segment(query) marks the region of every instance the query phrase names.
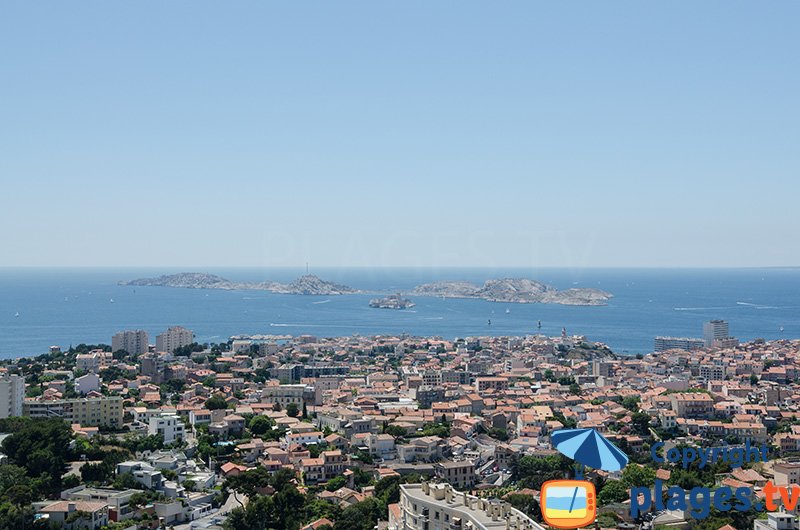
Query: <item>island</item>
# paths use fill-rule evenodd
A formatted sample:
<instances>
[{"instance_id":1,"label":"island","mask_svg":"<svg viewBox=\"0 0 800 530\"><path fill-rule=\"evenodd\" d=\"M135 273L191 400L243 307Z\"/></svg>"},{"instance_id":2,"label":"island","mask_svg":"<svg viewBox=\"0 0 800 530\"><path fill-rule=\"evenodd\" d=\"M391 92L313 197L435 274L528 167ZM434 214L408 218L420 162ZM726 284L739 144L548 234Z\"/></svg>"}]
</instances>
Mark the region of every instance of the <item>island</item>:
<instances>
[{"instance_id":1,"label":"island","mask_svg":"<svg viewBox=\"0 0 800 530\"><path fill-rule=\"evenodd\" d=\"M397 294L389 295L383 298L376 298L369 301L369 306L373 308L386 309L407 309L415 306L416 304L412 301L410 299L404 298L399 293Z\"/></svg>"},{"instance_id":2,"label":"island","mask_svg":"<svg viewBox=\"0 0 800 530\"><path fill-rule=\"evenodd\" d=\"M534 280L522 278L488 279L482 286L466 281L438 281L417 286L409 294L416 296L432 296L444 298L466 298L508 303L539 303L584 306L605 306L613 294L594 288L574 288L559 290L552 286ZM306 274L287 284L269 281L259 282L236 282L213 274L192 272L174 274L118 282L121 286L150 286L197 289L242 290L260 290L280 294L328 296L351 294L364 294L365 292L348 286L324 280L312 274ZM416 304L398 294L370 300L370 307L390 309L406 309Z\"/></svg>"},{"instance_id":3,"label":"island","mask_svg":"<svg viewBox=\"0 0 800 530\"><path fill-rule=\"evenodd\" d=\"M445 298L465 298L482 299L493 302L516 303L539 303L584 306L593 306L606 305L612 294L595 288L572 288L564 290L559 290L549 285L533 280L522 278L489 279L481 286L466 281L441 281L419 285L411 293L418 296L433 296Z\"/></svg>"},{"instance_id":4,"label":"island","mask_svg":"<svg viewBox=\"0 0 800 530\"><path fill-rule=\"evenodd\" d=\"M244 290L262 290L279 294L318 295L326 296L359 293L360 291L351 287L323 280L312 274L303 275L289 284L284 284L276 282L235 282L213 274L189 272L167 275L150 278L144 278L127 281L120 281L118 285L137 286L148 286L199 289Z\"/></svg>"}]
</instances>

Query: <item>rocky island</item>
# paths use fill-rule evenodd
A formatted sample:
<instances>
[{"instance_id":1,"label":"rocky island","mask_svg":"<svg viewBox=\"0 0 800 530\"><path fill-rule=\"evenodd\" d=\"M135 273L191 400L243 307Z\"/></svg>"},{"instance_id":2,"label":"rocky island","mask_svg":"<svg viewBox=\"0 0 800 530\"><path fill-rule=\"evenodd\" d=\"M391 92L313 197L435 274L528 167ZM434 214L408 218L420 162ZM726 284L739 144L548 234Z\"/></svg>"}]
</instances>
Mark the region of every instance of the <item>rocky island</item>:
<instances>
[{"instance_id":1,"label":"rocky island","mask_svg":"<svg viewBox=\"0 0 800 530\"><path fill-rule=\"evenodd\" d=\"M320 295L324 296L359 293L360 291L351 287L323 280L314 275L304 275L288 284L283 284L276 282L234 282L213 274L201 273L180 273L150 278L145 278L119 282L119 285L138 286L151 286L181 288L203 289L240 290L262 290L280 294L315 295Z\"/></svg>"},{"instance_id":2,"label":"rocky island","mask_svg":"<svg viewBox=\"0 0 800 530\"><path fill-rule=\"evenodd\" d=\"M476 298L495 302L518 303L544 303L568 305L579 305L592 306L605 305L613 294L594 288L573 288L560 291L554 287L534 280L519 278L489 279L481 286L463 281L442 281L425 284L416 287L411 293L418 296L435 296L445 298Z\"/></svg>"},{"instance_id":3,"label":"rocky island","mask_svg":"<svg viewBox=\"0 0 800 530\"><path fill-rule=\"evenodd\" d=\"M508 303L544 303L568 305L594 306L605 305L613 294L594 288L573 288L562 290L534 280L520 278L488 279L482 286L464 281L440 281L417 286L410 294L418 296L433 296L445 298L469 298ZM119 282L119 285L171 287L176 288L233 290L260 290L281 294L312 295L325 296L364 293L349 286L327 281L309 273L288 284L268 281L262 282L236 282L213 274L190 272ZM412 301L398 294L370 300L370 307L394 309L405 309L415 305Z\"/></svg>"},{"instance_id":4,"label":"rocky island","mask_svg":"<svg viewBox=\"0 0 800 530\"><path fill-rule=\"evenodd\" d=\"M382 298L370 299L369 306L373 308L388 309L407 309L415 306L416 304L412 301L410 299L404 298L399 294L392 295Z\"/></svg>"}]
</instances>

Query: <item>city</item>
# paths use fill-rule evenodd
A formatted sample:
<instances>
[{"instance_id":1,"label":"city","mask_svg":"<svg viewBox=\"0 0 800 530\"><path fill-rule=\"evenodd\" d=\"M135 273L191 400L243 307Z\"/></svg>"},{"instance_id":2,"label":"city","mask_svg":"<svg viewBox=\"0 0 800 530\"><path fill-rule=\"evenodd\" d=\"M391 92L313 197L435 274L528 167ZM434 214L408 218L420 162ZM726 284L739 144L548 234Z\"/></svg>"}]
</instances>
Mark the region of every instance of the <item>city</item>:
<instances>
[{"instance_id":1,"label":"city","mask_svg":"<svg viewBox=\"0 0 800 530\"><path fill-rule=\"evenodd\" d=\"M7 0L0 8L0 530L800 530L800 149L800 1L565 2L520 0L278 2Z\"/></svg>"},{"instance_id":2,"label":"city","mask_svg":"<svg viewBox=\"0 0 800 530\"><path fill-rule=\"evenodd\" d=\"M176 325L156 336L154 345L143 330L119 331L107 345L80 345L65 351L55 345L47 355L4 362L0 379L0 419L5 496L27 495L31 506L5 516L32 525L70 523L72 528L256 528L265 519L282 528L492 529L497 528L542 529L539 492L544 481L569 475L570 463L551 447L550 434L564 428L594 428L623 449L634 462L621 472L591 471L586 477L597 485L599 528L685 528L692 520L686 510L649 511L633 521L627 512L631 487L652 487L657 479L671 485L747 486L763 499L768 480L777 485L797 484L800 474L800 426L795 425L800 402L800 340L739 342L730 337L726 321L705 322L698 348L666 348L659 337L653 354L622 357L583 336L472 337L450 340L434 337L393 336L324 338L307 335L232 339L222 344L197 344L191 330ZM768 444L774 451L771 461L735 468L716 465L709 470L681 469L648 461L651 447L699 447L709 442L739 446L748 443ZM28 448L37 429L50 429L69 444L41 463ZM796 524L796 512L774 511L765 522L754 512L739 514L735 528L785 528L772 524Z\"/></svg>"}]
</instances>

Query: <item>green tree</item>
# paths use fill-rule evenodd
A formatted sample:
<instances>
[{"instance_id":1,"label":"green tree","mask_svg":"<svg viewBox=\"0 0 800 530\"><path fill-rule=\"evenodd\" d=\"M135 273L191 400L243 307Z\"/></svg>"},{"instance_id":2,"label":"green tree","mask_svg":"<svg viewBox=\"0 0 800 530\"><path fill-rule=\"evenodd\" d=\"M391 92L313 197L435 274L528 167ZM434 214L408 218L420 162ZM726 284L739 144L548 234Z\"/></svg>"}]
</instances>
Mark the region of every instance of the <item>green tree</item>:
<instances>
[{"instance_id":1,"label":"green tree","mask_svg":"<svg viewBox=\"0 0 800 530\"><path fill-rule=\"evenodd\" d=\"M259 415L253 417L250 421L248 426L251 432L255 436L260 436L266 433L271 430L275 423L269 418L265 416Z\"/></svg>"},{"instance_id":2,"label":"green tree","mask_svg":"<svg viewBox=\"0 0 800 530\"><path fill-rule=\"evenodd\" d=\"M105 483L111 478L113 471L109 466L102 462L97 463L86 463L80 468L81 478L84 482L88 482Z\"/></svg>"},{"instance_id":3,"label":"green tree","mask_svg":"<svg viewBox=\"0 0 800 530\"><path fill-rule=\"evenodd\" d=\"M406 431L403 427L395 425L389 425L385 427L384 432L386 434L388 434L396 438L401 438L406 435Z\"/></svg>"},{"instance_id":4,"label":"green tree","mask_svg":"<svg viewBox=\"0 0 800 530\"><path fill-rule=\"evenodd\" d=\"M210 410L218 410L227 408L227 402L224 397L220 394L215 394L205 401L205 407Z\"/></svg>"},{"instance_id":5,"label":"green tree","mask_svg":"<svg viewBox=\"0 0 800 530\"><path fill-rule=\"evenodd\" d=\"M628 489L623 481L611 480L612 481L607 481L602 490L597 494L598 502L602 505L604 505L621 502L628 498Z\"/></svg>"},{"instance_id":6,"label":"green tree","mask_svg":"<svg viewBox=\"0 0 800 530\"><path fill-rule=\"evenodd\" d=\"M286 414L291 417L297 417L299 413L299 409L297 404L295 403L289 403L286 407Z\"/></svg>"},{"instance_id":7,"label":"green tree","mask_svg":"<svg viewBox=\"0 0 800 530\"><path fill-rule=\"evenodd\" d=\"M561 479L568 475L573 465L571 461L562 455L558 454L543 457L527 455L520 458L517 462L513 469L520 486L535 489L541 489L541 485L545 482L549 480Z\"/></svg>"},{"instance_id":8,"label":"green tree","mask_svg":"<svg viewBox=\"0 0 800 530\"><path fill-rule=\"evenodd\" d=\"M117 475L112 484L114 488L119 490L134 489L142 489L143 487L134 477L132 473L128 472Z\"/></svg>"},{"instance_id":9,"label":"green tree","mask_svg":"<svg viewBox=\"0 0 800 530\"><path fill-rule=\"evenodd\" d=\"M633 428L635 432L641 435L648 435L651 418L648 414L641 412L634 412L631 417L631 421Z\"/></svg>"},{"instance_id":10,"label":"green tree","mask_svg":"<svg viewBox=\"0 0 800 530\"><path fill-rule=\"evenodd\" d=\"M502 441L506 441L510 438L506 429L498 428L493 427L488 430L487 434L491 437L498 440Z\"/></svg>"},{"instance_id":11,"label":"green tree","mask_svg":"<svg viewBox=\"0 0 800 530\"><path fill-rule=\"evenodd\" d=\"M519 510L540 523L542 518L540 506L533 496L529 495L514 493L503 498L515 508Z\"/></svg>"},{"instance_id":12,"label":"green tree","mask_svg":"<svg viewBox=\"0 0 800 530\"><path fill-rule=\"evenodd\" d=\"M627 465L622 473L622 481L629 487L652 487L656 477L656 471L650 467L642 466L634 464Z\"/></svg>"},{"instance_id":13,"label":"green tree","mask_svg":"<svg viewBox=\"0 0 800 530\"><path fill-rule=\"evenodd\" d=\"M374 497L380 500L383 507L399 502L400 494L400 484L404 482L400 476L391 476L382 479L377 482L374 487Z\"/></svg>"},{"instance_id":14,"label":"green tree","mask_svg":"<svg viewBox=\"0 0 800 530\"><path fill-rule=\"evenodd\" d=\"M13 433L4 440L0 451L7 455L11 463L25 469L27 476L37 482L37 493L48 496L62 490L62 478L66 469L66 463L71 454L69 447L72 439L72 432L68 425L59 419L8 418L0 421L0 432L9 432Z\"/></svg>"},{"instance_id":15,"label":"green tree","mask_svg":"<svg viewBox=\"0 0 800 530\"><path fill-rule=\"evenodd\" d=\"M384 508L376 498L372 497L348 507L343 510L341 515L334 525L334 530L372 530L382 516Z\"/></svg>"},{"instance_id":16,"label":"green tree","mask_svg":"<svg viewBox=\"0 0 800 530\"><path fill-rule=\"evenodd\" d=\"M626 396L622 401L622 405L627 409L632 412L637 412L639 409L640 396Z\"/></svg>"},{"instance_id":17,"label":"green tree","mask_svg":"<svg viewBox=\"0 0 800 530\"><path fill-rule=\"evenodd\" d=\"M325 489L329 491L335 491L343 487L347 484L347 479L343 476L340 475L333 478L328 481L325 485Z\"/></svg>"}]
</instances>

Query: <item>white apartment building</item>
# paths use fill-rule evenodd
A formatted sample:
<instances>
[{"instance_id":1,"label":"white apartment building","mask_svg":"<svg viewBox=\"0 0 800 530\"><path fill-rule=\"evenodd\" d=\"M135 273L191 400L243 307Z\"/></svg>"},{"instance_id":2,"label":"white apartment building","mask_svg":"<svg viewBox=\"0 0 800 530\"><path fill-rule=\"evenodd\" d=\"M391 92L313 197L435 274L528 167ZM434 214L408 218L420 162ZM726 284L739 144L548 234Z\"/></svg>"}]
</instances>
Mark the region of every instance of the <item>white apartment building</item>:
<instances>
[{"instance_id":1,"label":"white apartment building","mask_svg":"<svg viewBox=\"0 0 800 530\"><path fill-rule=\"evenodd\" d=\"M95 373L89 373L75 379L75 388L77 392L84 395L90 392L100 390L100 377Z\"/></svg>"},{"instance_id":2,"label":"white apartment building","mask_svg":"<svg viewBox=\"0 0 800 530\"><path fill-rule=\"evenodd\" d=\"M449 484L437 484L425 482L419 484L404 484L400 486L400 502L396 505L389 505L389 530L450 530L456 528L478 530L544 530L544 528L520 511L515 509L508 503L495 499L482 499L454 489Z\"/></svg>"},{"instance_id":3,"label":"white apartment building","mask_svg":"<svg viewBox=\"0 0 800 530\"><path fill-rule=\"evenodd\" d=\"M704 364L700 366L699 375L706 381L721 381L725 380L727 373L726 366L720 363L716 363L709 365Z\"/></svg>"},{"instance_id":4,"label":"white apartment building","mask_svg":"<svg viewBox=\"0 0 800 530\"><path fill-rule=\"evenodd\" d=\"M772 512L767 514L767 520L756 519L754 522L754 530L795 530L797 527L797 517L789 513L781 512Z\"/></svg>"},{"instance_id":5,"label":"white apartment building","mask_svg":"<svg viewBox=\"0 0 800 530\"><path fill-rule=\"evenodd\" d=\"M15 416L22 416L25 391L25 382L23 377L18 375L4 375L0 377L0 418L5 418Z\"/></svg>"},{"instance_id":6,"label":"white apartment building","mask_svg":"<svg viewBox=\"0 0 800 530\"><path fill-rule=\"evenodd\" d=\"M184 435L184 426L181 420L177 415L171 414L163 414L149 418L148 435L162 435L165 444L170 444L183 439Z\"/></svg>"},{"instance_id":7,"label":"white apartment building","mask_svg":"<svg viewBox=\"0 0 800 530\"><path fill-rule=\"evenodd\" d=\"M123 424L122 396L90 396L85 398L44 400L28 399L23 401L23 415L35 418L61 418L72 424L77 423L83 426L105 426L113 428L121 428Z\"/></svg>"},{"instance_id":8,"label":"white apartment building","mask_svg":"<svg viewBox=\"0 0 800 530\"><path fill-rule=\"evenodd\" d=\"M173 353L175 349L191 344L194 340L194 336L192 331L180 326L175 326L156 336L156 351L161 352Z\"/></svg>"},{"instance_id":9,"label":"white apartment building","mask_svg":"<svg viewBox=\"0 0 800 530\"><path fill-rule=\"evenodd\" d=\"M302 384L288 384L286 385L280 385L266 386L262 391L261 401L264 403L276 404L280 404L281 408L285 409L288 404L293 403L302 409L304 393L307 385Z\"/></svg>"},{"instance_id":10,"label":"white apartment building","mask_svg":"<svg viewBox=\"0 0 800 530\"><path fill-rule=\"evenodd\" d=\"M703 337L706 348L713 346L715 341L727 339L730 335L728 322L723 320L711 320L703 324Z\"/></svg>"},{"instance_id":11,"label":"white apartment building","mask_svg":"<svg viewBox=\"0 0 800 530\"><path fill-rule=\"evenodd\" d=\"M140 355L148 351L149 343L149 337L147 332L143 330L127 330L116 333L112 338L112 353L121 350L127 351L129 354Z\"/></svg>"},{"instance_id":12,"label":"white apartment building","mask_svg":"<svg viewBox=\"0 0 800 530\"><path fill-rule=\"evenodd\" d=\"M76 357L76 369L85 372L94 372L96 373L103 369L112 358L112 353L99 350L95 350L84 354L78 354Z\"/></svg>"}]
</instances>

